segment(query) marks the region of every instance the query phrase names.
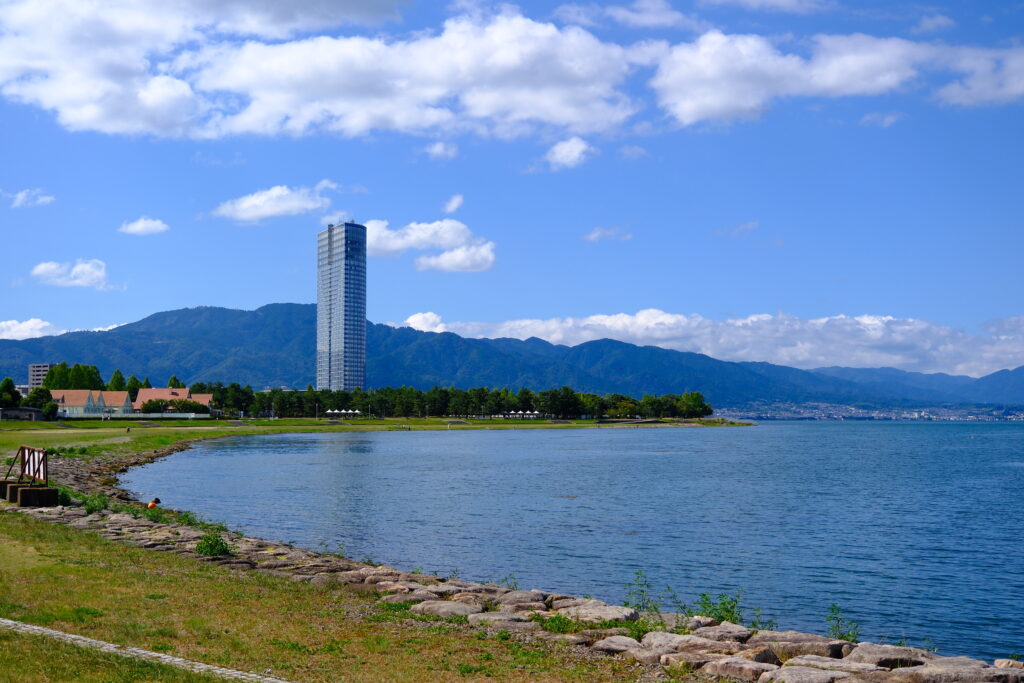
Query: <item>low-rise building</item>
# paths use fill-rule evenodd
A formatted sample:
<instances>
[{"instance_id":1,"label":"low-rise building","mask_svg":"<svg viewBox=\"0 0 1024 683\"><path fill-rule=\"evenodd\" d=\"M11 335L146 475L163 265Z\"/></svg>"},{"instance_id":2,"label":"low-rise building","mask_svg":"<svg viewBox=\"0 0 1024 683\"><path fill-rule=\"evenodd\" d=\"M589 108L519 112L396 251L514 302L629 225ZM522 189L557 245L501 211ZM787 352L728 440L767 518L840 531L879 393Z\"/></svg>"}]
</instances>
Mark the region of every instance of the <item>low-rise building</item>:
<instances>
[{"instance_id":1,"label":"low-rise building","mask_svg":"<svg viewBox=\"0 0 1024 683\"><path fill-rule=\"evenodd\" d=\"M53 401L58 404L58 416L67 418L80 417L98 417L104 414L104 407L102 392L90 390L64 390L54 389L50 391Z\"/></svg>"},{"instance_id":2,"label":"low-rise building","mask_svg":"<svg viewBox=\"0 0 1024 683\"><path fill-rule=\"evenodd\" d=\"M133 404L130 398L128 391L104 391L96 393L100 393L104 407L104 413L108 415L129 415L134 411Z\"/></svg>"}]
</instances>

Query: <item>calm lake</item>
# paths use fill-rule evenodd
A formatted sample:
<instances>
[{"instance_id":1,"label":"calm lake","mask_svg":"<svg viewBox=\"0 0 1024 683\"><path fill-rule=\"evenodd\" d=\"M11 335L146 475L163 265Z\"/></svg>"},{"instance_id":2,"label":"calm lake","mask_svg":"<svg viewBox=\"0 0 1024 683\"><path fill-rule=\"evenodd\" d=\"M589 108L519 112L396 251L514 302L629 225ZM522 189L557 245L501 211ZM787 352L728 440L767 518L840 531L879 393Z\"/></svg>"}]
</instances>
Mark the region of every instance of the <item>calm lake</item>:
<instances>
[{"instance_id":1,"label":"calm lake","mask_svg":"<svg viewBox=\"0 0 1024 683\"><path fill-rule=\"evenodd\" d=\"M207 442L123 475L122 484L145 501L156 495L169 507L192 510L248 534L363 558L397 567L478 580L500 580L512 574L521 588L542 588L619 603L636 570L643 569L656 589L670 587L688 603L700 592L741 592L747 616L758 606L782 628L826 632L824 618L832 602L861 625L861 638L935 645L941 653L991 658L1024 652L1024 424L802 422L765 424L752 428L542 430L300 434L229 438Z\"/></svg>"}]
</instances>

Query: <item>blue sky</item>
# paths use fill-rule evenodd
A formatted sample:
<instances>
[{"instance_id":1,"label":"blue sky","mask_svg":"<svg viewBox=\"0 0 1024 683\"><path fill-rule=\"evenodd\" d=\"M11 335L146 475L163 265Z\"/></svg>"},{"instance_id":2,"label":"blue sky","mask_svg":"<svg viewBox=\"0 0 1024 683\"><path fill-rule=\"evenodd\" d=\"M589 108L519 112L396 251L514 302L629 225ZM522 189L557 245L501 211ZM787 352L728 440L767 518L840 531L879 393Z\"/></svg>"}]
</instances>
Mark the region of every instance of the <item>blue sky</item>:
<instances>
[{"instance_id":1,"label":"blue sky","mask_svg":"<svg viewBox=\"0 0 1024 683\"><path fill-rule=\"evenodd\" d=\"M1024 2L853 2L849 0L727 0L493 4L306 0L157 3L117 0L101 9L65 0L0 0L0 223L7 282L1 282L0 337L18 338L129 322L161 310L201 305L251 309L270 302L313 302L315 235L324 222L352 217L370 227L369 319L478 336L540 336L563 344L608 337L742 360L765 360L805 367L837 364L979 374L1024 364L1022 133L1024 90Z\"/></svg>"}]
</instances>

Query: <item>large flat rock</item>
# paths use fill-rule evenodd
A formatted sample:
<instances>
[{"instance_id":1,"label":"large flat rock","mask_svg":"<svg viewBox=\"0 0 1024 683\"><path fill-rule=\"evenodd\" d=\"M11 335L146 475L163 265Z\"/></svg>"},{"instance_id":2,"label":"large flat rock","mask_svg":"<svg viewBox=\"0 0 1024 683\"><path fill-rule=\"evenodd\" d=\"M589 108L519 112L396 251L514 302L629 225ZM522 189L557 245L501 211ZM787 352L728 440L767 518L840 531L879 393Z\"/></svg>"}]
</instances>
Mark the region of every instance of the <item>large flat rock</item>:
<instances>
[{"instance_id":1,"label":"large flat rock","mask_svg":"<svg viewBox=\"0 0 1024 683\"><path fill-rule=\"evenodd\" d=\"M804 655L789 659L785 662L784 667L793 667L814 668L831 671L837 671L851 673L861 673L885 670L872 664L851 661L847 659L838 659L827 657L811 655Z\"/></svg>"},{"instance_id":2,"label":"large flat rock","mask_svg":"<svg viewBox=\"0 0 1024 683\"><path fill-rule=\"evenodd\" d=\"M846 658L851 661L870 664L886 669L907 668L921 665L931 659L936 659L936 654L916 648L860 642Z\"/></svg>"},{"instance_id":3,"label":"large flat rock","mask_svg":"<svg viewBox=\"0 0 1024 683\"><path fill-rule=\"evenodd\" d=\"M850 673L838 671L830 671L814 668L795 666L787 666L780 669L763 673L758 680L759 683L832 683L838 680L852 677Z\"/></svg>"},{"instance_id":4,"label":"large flat rock","mask_svg":"<svg viewBox=\"0 0 1024 683\"><path fill-rule=\"evenodd\" d=\"M776 665L761 663L738 657L728 657L708 662L701 670L702 672L722 677L746 681L757 681L762 674L780 669Z\"/></svg>"},{"instance_id":5,"label":"large flat rock","mask_svg":"<svg viewBox=\"0 0 1024 683\"><path fill-rule=\"evenodd\" d=\"M483 611L481 607L458 602L432 600L419 603L410 608L411 612L416 614L437 616L445 618L462 615L466 616L479 613Z\"/></svg>"},{"instance_id":6,"label":"large flat rock","mask_svg":"<svg viewBox=\"0 0 1024 683\"><path fill-rule=\"evenodd\" d=\"M720 625L698 628L692 634L710 640L723 641L745 642L753 636L753 631L743 626L729 622L722 622Z\"/></svg>"},{"instance_id":7,"label":"large flat rock","mask_svg":"<svg viewBox=\"0 0 1024 683\"><path fill-rule=\"evenodd\" d=\"M598 651L610 653L620 653L632 649L641 647L640 643L634 639L626 636L616 635L608 637L593 644L591 648Z\"/></svg>"},{"instance_id":8,"label":"large flat rock","mask_svg":"<svg viewBox=\"0 0 1024 683\"><path fill-rule=\"evenodd\" d=\"M673 651L677 651L680 645L684 644L686 636L677 634L659 631L652 631L643 636L641 642L643 647L655 649L668 648Z\"/></svg>"}]
</instances>

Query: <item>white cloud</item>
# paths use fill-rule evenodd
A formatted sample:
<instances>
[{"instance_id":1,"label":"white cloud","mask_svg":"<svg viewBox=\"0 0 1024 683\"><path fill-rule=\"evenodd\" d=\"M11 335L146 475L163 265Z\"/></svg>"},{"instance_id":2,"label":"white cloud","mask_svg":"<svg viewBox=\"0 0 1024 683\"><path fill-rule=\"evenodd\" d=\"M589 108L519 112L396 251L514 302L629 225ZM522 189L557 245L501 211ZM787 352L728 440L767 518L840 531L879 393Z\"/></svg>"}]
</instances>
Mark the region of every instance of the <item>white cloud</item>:
<instances>
[{"instance_id":1,"label":"white cloud","mask_svg":"<svg viewBox=\"0 0 1024 683\"><path fill-rule=\"evenodd\" d=\"M819 36L815 37L812 58L782 53L765 37L754 35L729 35L712 30L693 42L675 45L662 61L651 84L657 93L661 105L684 126L714 119L754 118L774 99L789 96L823 96L832 97L882 94L903 86L917 76L920 64L935 55L932 47L896 38L876 38L860 34L848 36Z\"/></svg>"},{"instance_id":2,"label":"white cloud","mask_svg":"<svg viewBox=\"0 0 1024 683\"><path fill-rule=\"evenodd\" d=\"M606 337L636 344L703 353L722 360L745 361L764 361L801 368L813 368L834 365L853 367L895 367L910 371L941 372L979 376L1001 369L1024 365L1024 317L993 322L986 334L976 335L921 320L872 315L851 316L841 315L809 319L783 313L758 315L719 321L696 315L675 314L649 308L633 314L594 315L578 318L524 319L493 323L469 322L445 322L434 312L410 315L405 324L421 329L452 332L466 337L508 337L524 339L534 336L555 343L573 345Z\"/></svg>"},{"instance_id":3,"label":"white cloud","mask_svg":"<svg viewBox=\"0 0 1024 683\"><path fill-rule=\"evenodd\" d=\"M352 137L376 130L426 133L471 131L515 135L543 125L583 132L612 128L634 113L636 107L618 87L632 69L626 48L601 41L578 27L563 28L525 18L509 7L496 14L473 12L447 19L440 31L419 31L404 39L337 35L322 29L345 20L345 6L323 0L294 3L261 3L247 16L245 4L200 2L151 4L135 0L113 0L101 8L72 0L13 0L0 18L0 91L6 98L55 112L61 124L72 130L205 138L239 134L298 135L329 131ZM275 15L296 4L299 16L280 24Z\"/></svg>"},{"instance_id":4,"label":"white cloud","mask_svg":"<svg viewBox=\"0 0 1024 683\"><path fill-rule=\"evenodd\" d=\"M626 46L600 39L580 26L591 15L648 29L669 26L700 27L664 0L636 0L625 5L572 5L579 20L569 27L532 19L505 5L494 11L467 2L439 27L397 35L353 35L335 30L338 25L395 18L398 1L266 0L188 0L160 3L131 0L90 3L73 0L0 0L0 97L50 111L64 128L113 134L216 138L235 135L294 136L330 133L353 137L386 130L437 137L466 134L509 137L539 132L547 138L616 131L638 112L643 96L631 97L630 77L650 64L659 64L652 86L662 107L684 125L709 120L754 117L777 98L877 95L920 83L919 75L927 70L953 74L953 81L938 86L938 100L955 105L994 105L1024 99L1024 47L991 49L921 43L861 35L813 37L810 55L780 52L765 36L736 36L710 31L694 42L675 45L649 40ZM756 9L804 12L831 6L816 0L704 0ZM423 151L436 159L456 155L454 143L434 142Z\"/></svg>"},{"instance_id":5,"label":"white cloud","mask_svg":"<svg viewBox=\"0 0 1024 683\"><path fill-rule=\"evenodd\" d=\"M631 4L606 6L570 4L557 7L553 16L566 23L587 26L597 25L601 19L607 18L626 26L637 28L684 28L694 30L702 30L708 27L705 22L675 10L667 0L635 0Z\"/></svg>"},{"instance_id":6,"label":"white cloud","mask_svg":"<svg viewBox=\"0 0 1024 683\"><path fill-rule=\"evenodd\" d=\"M596 242L609 240L628 241L633 237L632 233L625 232L618 228L608 228L596 227L582 238L590 242Z\"/></svg>"},{"instance_id":7,"label":"white cloud","mask_svg":"<svg viewBox=\"0 0 1024 683\"><path fill-rule=\"evenodd\" d=\"M634 27L652 28L671 27L704 28L704 23L690 17L672 8L667 0L635 0L630 6L610 6L605 8L606 14L619 23Z\"/></svg>"},{"instance_id":8,"label":"white cloud","mask_svg":"<svg viewBox=\"0 0 1024 683\"><path fill-rule=\"evenodd\" d=\"M923 16L920 21L911 29L911 33L916 34L923 34L941 31L955 26L956 22L952 19L944 15L938 14Z\"/></svg>"},{"instance_id":9,"label":"white cloud","mask_svg":"<svg viewBox=\"0 0 1024 683\"><path fill-rule=\"evenodd\" d=\"M826 8L829 4L823 0L701 0L703 4L714 5L733 5L743 7L747 9L801 13L808 13Z\"/></svg>"},{"instance_id":10,"label":"white cloud","mask_svg":"<svg viewBox=\"0 0 1024 683\"><path fill-rule=\"evenodd\" d=\"M106 265L103 261L96 259L78 259L74 265L51 261L39 263L32 269L31 274L45 284L64 287L90 287L100 290L109 288L107 281Z\"/></svg>"},{"instance_id":11,"label":"white cloud","mask_svg":"<svg viewBox=\"0 0 1024 683\"><path fill-rule=\"evenodd\" d=\"M463 205L464 197L462 194L455 194L446 202L443 208L443 211L448 214L454 213L456 211Z\"/></svg>"},{"instance_id":12,"label":"white cloud","mask_svg":"<svg viewBox=\"0 0 1024 683\"><path fill-rule=\"evenodd\" d=\"M22 208L46 205L56 200L55 197L44 193L42 189L36 188L34 189L25 189L17 192L9 193L0 190L0 196L6 197L10 199L12 208Z\"/></svg>"},{"instance_id":13,"label":"white cloud","mask_svg":"<svg viewBox=\"0 0 1024 683\"><path fill-rule=\"evenodd\" d=\"M413 222L397 230L389 229L387 220L370 220L366 222L368 255L378 257L395 256L409 250L442 250L441 254L420 256L416 260L416 267L421 270L437 270L453 272L476 272L489 269L495 262L495 243L477 236L463 223L455 219L448 218L428 223Z\"/></svg>"},{"instance_id":14,"label":"white cloud","mask_svg":"<svg viewBox=\"0 0 1024 683\"><path fill-rule=\"evenodd\" d=\"M234 199L223 202L212 213L216 215L242 222L256 222L266 218L302 214L329 207L332 201L321 194L326 190L336 190L339 186L332 181L324 179L312 188L306 187L293 188L283 185L276 186Z\"/></svg>"},{"instance_id":15,"label":"white cloud","mask_svg":"<svg viewBox=\"0 0 1024 683\"><path fill-rule=\"evenodd\" d=\"M887 128L893 125L905 117L904 113L896 112L890 112L886 113L878 112L873 112L864 115L860 120L860 125L871 126L875 126Z\"/></svg>"},{"instance_id":16,"label":"white cloud","mask_svg":"<svg viewBox=\"0 0 1024 683\"><path fill-rule=\"evenodd\" d=\"M552 170L558 170L577 167L598 151L579 136L575 136L557 143L550 148L545 155L545 159Z\"/></svg>"},{"instance_id":17,"label":"white cloud","mask_svg":"<svg viewBox=\"0 0 1024 683\"><path fill-rule=\"evenodd\" d=\"M133 221L123 223L118 231L123 233L135 235L150 235L166 231L170 228L164 221L143 216Z\"/></svg>"},{"instance_id":18,"label":"white cloud","mask_svg":"<svg viewBox=\"0 0 1024 683\"><path fill-rule=\"evenodd\" d=\"M0 339L9 340L19 340L59 334L64 332L49 322L36 318L32 318L24 321L10 320L0 322Z\"/></svg>"},{"instance_id":19,"label":"white cloud","mask_svg":"<svg viewBox=\"0 0 1024 683\"><path fill-rule=\"evenodd\" d=\"M1008 103L1024 98L1024 48L1015 47L1002 50L971 49L963 48L943 55L950 69L963 74L963 78L939 89L938 98L948 103L966 106L992 105Z\"/></svg>"},{"instance_id":20,"label":"white cloud","mask_svg":"<svg viewBox=\"0 0 1024 683\"><path fill-rule=\"evenodd\" d=\"M414 314L408 317L405 322L405 326L422 331L435 332L445 332L446 328L438 314L431 312L424 312Z\"/></svg>"},{"instance_id":21,"label":"white cloud","mask_svg":"<svg viewBox=\"0 0 1024 683\"><path fill-rule=\"evenodd\" d=\"M451 272L478 272L490 269L495 261L495 243L488 241L481 244L467 245L445 251L436 255L426 255L416 258L416 267L420 270L435 270Z\"/></svg>"},{"instance_id":22,"label":"white cloud","mask_svg":"<svg viewBox=\"0 0 1024 683\"><path fill-rule=\"evenodd\" d=\"M453 143L449 143L438 141L427 146L422 150L430 157L436 159L451 159L458 155L458 146Z\"/></svg>"}]
</instances>

